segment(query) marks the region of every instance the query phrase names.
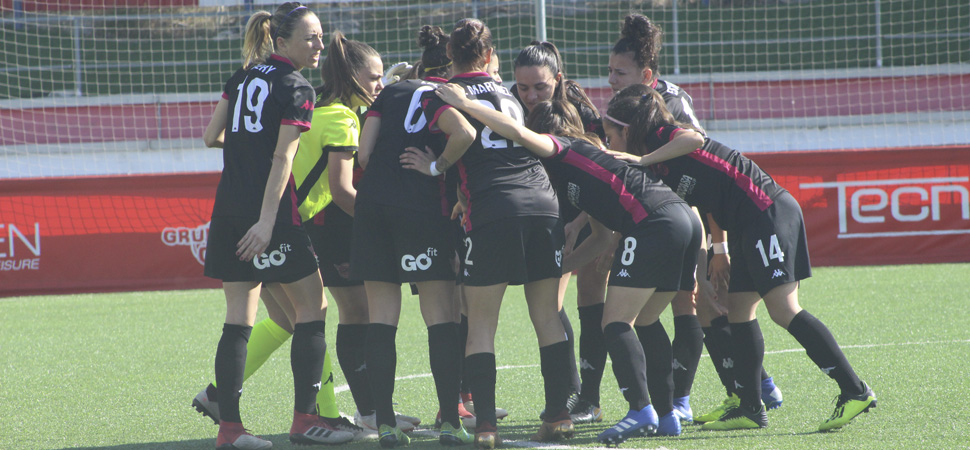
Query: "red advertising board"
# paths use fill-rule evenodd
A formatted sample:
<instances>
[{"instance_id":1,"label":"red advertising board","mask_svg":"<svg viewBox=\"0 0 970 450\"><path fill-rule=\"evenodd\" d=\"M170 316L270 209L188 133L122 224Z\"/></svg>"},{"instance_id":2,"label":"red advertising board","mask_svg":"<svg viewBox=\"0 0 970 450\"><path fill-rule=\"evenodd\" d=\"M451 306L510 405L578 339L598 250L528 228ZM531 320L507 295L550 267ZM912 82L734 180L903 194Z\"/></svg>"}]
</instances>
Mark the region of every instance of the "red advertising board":
<instances>
[{"instance_id":1,"label":"red advertising board","mask_svg":"<svg viewBox=\"0 0 970 450\"><path fill-rule=\"evenodd\" d=\"M219 287L219 283L202 275L208 226L218 173L12 180L0 180L0 296L115 291ZM861 265L958 262L970 262L970 147L767 153L749 155L797 198L804 212L812 261L814 265Z\"/></svg>"}]
</instances>

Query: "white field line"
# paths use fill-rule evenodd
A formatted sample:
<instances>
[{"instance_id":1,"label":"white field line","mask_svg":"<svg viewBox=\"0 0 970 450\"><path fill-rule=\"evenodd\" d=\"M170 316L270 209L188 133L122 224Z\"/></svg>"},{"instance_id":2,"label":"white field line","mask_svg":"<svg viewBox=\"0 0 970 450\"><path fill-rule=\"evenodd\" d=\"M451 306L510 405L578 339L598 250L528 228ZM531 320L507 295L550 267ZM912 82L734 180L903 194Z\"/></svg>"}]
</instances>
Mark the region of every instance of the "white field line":
<instances>
[{"instance_id":1,"label":"white field line","mask_svg":"<svg viewBox=\"0 0 970 450\"><path fill-rule=\"evenodd\" d=\"M932 341L874 344L861 344L840 346L844 349L909 346L918 346L944 344L970 344L970 338L962 340ZM527 441L503 440L503 444L508 447L545 449L554 450L566 450L578 448L573 446ZM437 438L440 434L433 429L417 428L409 434L426 437ZM539 368L538 364L530 365L514 365L498 366L497 370L532 368ZM431 373L395 377L396 381L424 378L431 378ZM805 351L803 348L766 351L765 354L780 354ZM350 390L347 385L335 386L335 393L344 392ZM583 449L600 450L616 450L610 447L582 447ZM656 447L642 450L670 450L665 447ZM702 354L702 357L709 357L709 354Z\"/></svg>"}]
</instances>

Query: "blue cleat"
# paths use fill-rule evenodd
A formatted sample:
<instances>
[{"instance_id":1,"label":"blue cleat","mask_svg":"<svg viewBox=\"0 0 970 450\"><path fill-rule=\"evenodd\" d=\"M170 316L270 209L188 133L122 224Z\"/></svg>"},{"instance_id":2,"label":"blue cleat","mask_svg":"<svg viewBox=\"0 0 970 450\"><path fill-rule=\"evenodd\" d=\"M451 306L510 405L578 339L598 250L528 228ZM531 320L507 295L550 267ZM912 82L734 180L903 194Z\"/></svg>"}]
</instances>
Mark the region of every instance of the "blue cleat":
<instances>
[{"instance_id":1,"label":"blue cleat","mask_svg":"<svg viewBox=\"0 0 970 450\"><path fill-rule=\"evenodd\" d=\"M762 380L762 400L767 410L775 409L781 406L783 401L783 397L779 388L773 383L773 378L771 377Z\"/></svg>"},{"instance_id":2,"label":"blue cleat","mask_svg":"<svg viewBox=\"0 0 970 450\"><path fill-rule=\"evenodd\" d=\"M673 414L679 418L682 423L690 424L693 423L693 414L689 402L690 397L688 396L673 399Z\"/></svg>"},{"instance_id":3,"label":"blue cleat","mask_svg":"<svg viewBox=\"0 0 970 450\"><path fill-rule=\"evenodd\" d=\"M612 427L605 430L598 435L597 440L601 443L607 445L619 445L631 437L644 436L654 433L657 429L659 422L658 416L652 405L648 405L639 411L630 410L625 417L625 418Z\"/></svg>"},{"instance_id":4,"label":"blue cleat","mask_svg":"<svg viewBox=\"0 0 970 450\"><path fill-rule=\"evenodd\" d=\"M659 424L656 430L656 436L678 436L682 433L681 419L677 414L675 410L659 419Z\"/></svg>"}]
</instances>

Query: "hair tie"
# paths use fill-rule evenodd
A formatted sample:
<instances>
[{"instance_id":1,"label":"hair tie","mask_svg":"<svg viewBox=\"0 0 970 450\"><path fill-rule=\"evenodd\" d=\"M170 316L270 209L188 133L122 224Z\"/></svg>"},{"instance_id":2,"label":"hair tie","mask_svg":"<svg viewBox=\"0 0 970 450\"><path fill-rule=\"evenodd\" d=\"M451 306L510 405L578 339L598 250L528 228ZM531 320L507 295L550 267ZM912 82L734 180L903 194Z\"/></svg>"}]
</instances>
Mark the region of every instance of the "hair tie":
<instances>
[{"instance_id":1,"label":"hair tie","mask_svg":"<svg viewBox=\"0 0 970 450\"><path fill-rule=\"evenodd\" d=\"M442 65L424 68L423 71L425 72L429 72L438 69L450 66L453 63L450 61L447 63Z\"/></svg>"},{"instance_id":2,"label":"hair tie","mask_svg":"<svg viewBox=\"0 0 970 450\"><path fill-rule=\"evenodd\" d=\"M307 6L301 5L294 8L284 16L284 18L280 21L280 25L277 28L275 33L271 33L273 42L275 46L275 41L278 36L279 31L287 21L290 15L296 11L302 9L307 9Z\"/></svg>"},{"instance_id":3,"label":"hair tie","mask_svg":"<svg viewBox=\"0 0 970 450\"><path fill-rule=\"evenodd\" d=\"M604 113L603 116L604 117L613 122L623 127L628 127L631 126L627 123L618 120L608 115L608 114Z\"/></svg>"}]
</instances>

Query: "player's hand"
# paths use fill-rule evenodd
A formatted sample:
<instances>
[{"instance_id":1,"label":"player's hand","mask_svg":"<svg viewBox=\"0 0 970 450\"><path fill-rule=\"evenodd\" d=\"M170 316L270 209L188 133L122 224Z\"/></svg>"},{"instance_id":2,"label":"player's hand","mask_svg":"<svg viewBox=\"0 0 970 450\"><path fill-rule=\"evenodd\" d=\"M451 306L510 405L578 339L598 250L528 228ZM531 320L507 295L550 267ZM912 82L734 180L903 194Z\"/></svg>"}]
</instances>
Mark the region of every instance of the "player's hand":
<instances>
[{"instance_id":1,"label":"player's hand","mask_svg":"<svg viewBox=\"0 0 970 450\"><path fill-rule=\"evenodd\" d=\"M711 284L718 290L727 290L730 280L730 260L727 254L715 254L710 261L708 265L708 274Z\"/></svg>"},{"instance_id":2,"label":"player's hand","mask_svg":"<svg viewBox=\"0 0 970 450\"><path fill-rule=\"evenodd\" d=\"M434 154L428 146L424 151L415 147L407 147L404 153L402 153L399 159L403 168L415 170L426 175L431 176L430 166L436 159Z\"/></svg>"},{"instance_id":3,"label":"player's hand","mask_svg":"<svg viewBox=\"0 0 970 450\"><path fill-rule=\"evenodd\" d=\"M698 309L705 308L711 311L714 316L719 316L726 315L728 312L725 301L718 296L717 291L709 280L705 279L696 280L697 282L694 299Z\"/></svg>"},{"instance_id":4,"label":"player's hand","mask_svg":"<svg viewBox=\"0 0 970 450\"><path fill-rule=\"evenodd\" d=\"M619 233L614 233L611 243L606 250L595 259L595 267L597 272L603 274L608 274L611 270L617 246L622 235Z\"/></svg>"},{"instance_id":5,"label":"player's hand","mask_svg":"<svg viewBox=\"0 0 970 450\"><path fill-rule=\"evenodd\" d=\"M382 78L382 83L384 87L395 83L401 80L413 67L412 65L407 62L398 62L387 69L387 70Z\"/></svg>"},{"instance_id":6,"label":"player's hand","mask_svg":"<svg viewBox=\"0 0 970 450\"><path fill-rule=\"evenodd\" d=\"M455 204L452 210L450 217L451 220L455 220L461 218L465 211L464 205L460 202Z\"/></svg>"},{"instance_id":7,"label":"player's hand","mask_svg":"<svg viewBox=\"0 0 970 450\"><path fill-rule=\"evenodd\" d=\"M606 153L612 156L616 159L630 163L635 164L639 164L641 160L640 157L629 153L610 150L605 150Z\"/></svg>"},{"instance_id":8,"label":"player's hand","mask_svg":"<svg viewBox=\"0 0 970 450\"><path fill-rule=\"evenodd\" d=\"M583 215L581 215L564 226L565 238L564 248L563 252L564 256L569 255L574 249L578 236L588 221Z\"/></svg>"},{"instance_id":9,"label":"player's hand","mask_svg":"<svg viewBox=\"0 0 970 450\"><path fill-rule=\"evenodd\" d=\"M236 255L242 261L250 261L256 256L264 253L271 239L274 225L272 221L267 223L258 220L246 233L243 237L237 244L237 250Z\"/></svg>"},{"instance_id":10,"label":"player's hand","mask_svg":"<svg viewBox=\"0 0 970 450\"><path fill-rule=\"evenodd\" d=\"M460 107L463 102L468 100L462 87L452 83L445 83L435 89L435 93L445 102L453 106Z\"/></svg>"}]
</instances>

